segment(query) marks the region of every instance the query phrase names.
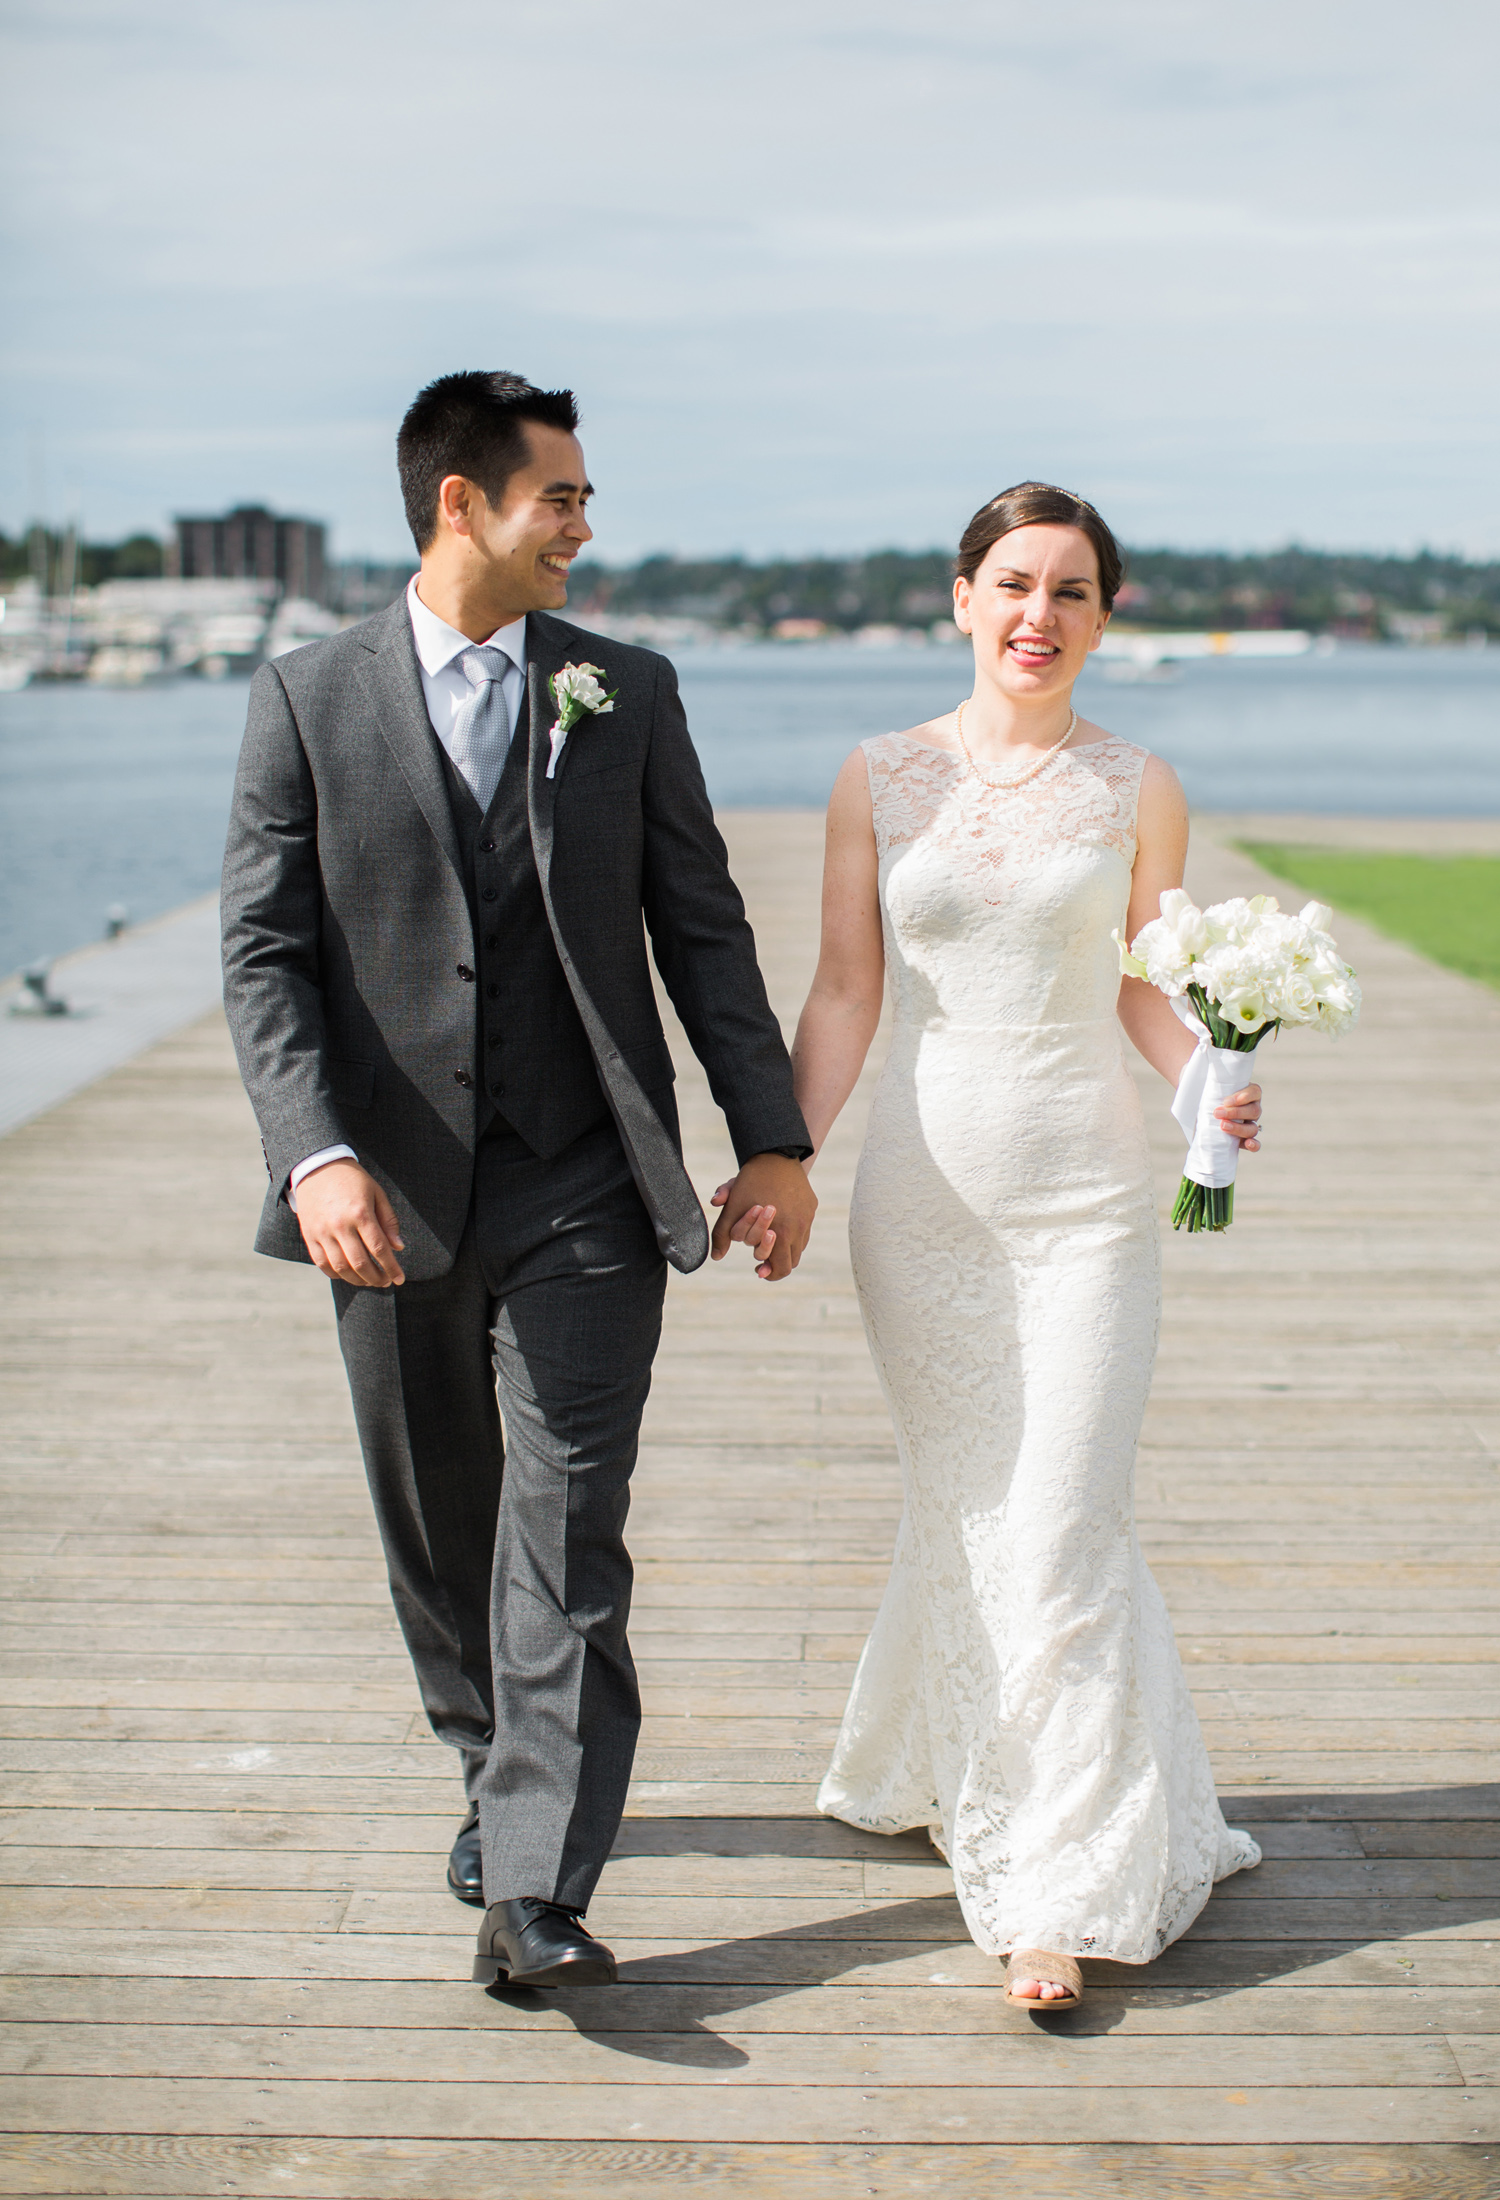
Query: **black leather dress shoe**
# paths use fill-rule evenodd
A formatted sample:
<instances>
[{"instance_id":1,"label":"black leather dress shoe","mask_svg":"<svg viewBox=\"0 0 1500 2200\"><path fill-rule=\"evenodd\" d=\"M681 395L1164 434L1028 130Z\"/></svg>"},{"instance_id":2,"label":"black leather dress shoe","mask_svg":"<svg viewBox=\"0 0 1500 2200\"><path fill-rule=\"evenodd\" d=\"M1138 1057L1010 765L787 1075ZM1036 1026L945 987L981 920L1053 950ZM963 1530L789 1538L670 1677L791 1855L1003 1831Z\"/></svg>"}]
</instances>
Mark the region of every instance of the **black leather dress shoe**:
<instances>
[{"instance_id":1,"label":"black leather dress shoe","mask_svg":"<svg viewBox=\"0 0 1500 2200\"><path fill-rule=\"evenodd\" d=\"M616 1981L616 1964L612 1952L588 1933L576 1911L534 1898L520 1898L490 1905L480 1932L472 1976L479 1983L507 1982L515 1986L591 1985Z\"/></svg>"},{"instance_id":2,"label":"black leather dress shoe","mask_svg":"<svg viewBox=\"0 0 1500 2200\"><path fill-rule=\"evenodd\" d=\"M476 1906L484 1906L480 1838L477 1809L471 1809L460 1830L451 1852L447 1870L447 1883L452 1893L461 1901Z\"/></svg>"}]
</instances>

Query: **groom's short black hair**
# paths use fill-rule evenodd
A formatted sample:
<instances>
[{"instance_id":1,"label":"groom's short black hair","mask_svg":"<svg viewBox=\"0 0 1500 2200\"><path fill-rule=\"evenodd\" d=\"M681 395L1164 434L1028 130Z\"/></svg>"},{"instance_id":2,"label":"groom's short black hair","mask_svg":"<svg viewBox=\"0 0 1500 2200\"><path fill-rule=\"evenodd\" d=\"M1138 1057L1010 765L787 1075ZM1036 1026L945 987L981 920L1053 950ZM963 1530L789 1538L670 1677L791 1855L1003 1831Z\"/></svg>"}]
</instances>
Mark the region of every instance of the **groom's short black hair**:
<instances>
[{"instance_id":1,"label":"groom's short black hair","mask_svg":"<svg viewBox=\"0 0 1500 2200\"><path fill-rule=\"evenodd\" d=\"M524 423L530 421L573 432L579 424L578 406L571 390L544 391L512 373L473 371L443 375L426 386L411 404L397 436L397 461L407 520L420 554L429 546L436 532L439 488L444 478L458 474L478 484L491 504L499 506L508 478L527 461Z\"/></svg>"}]
</instances>

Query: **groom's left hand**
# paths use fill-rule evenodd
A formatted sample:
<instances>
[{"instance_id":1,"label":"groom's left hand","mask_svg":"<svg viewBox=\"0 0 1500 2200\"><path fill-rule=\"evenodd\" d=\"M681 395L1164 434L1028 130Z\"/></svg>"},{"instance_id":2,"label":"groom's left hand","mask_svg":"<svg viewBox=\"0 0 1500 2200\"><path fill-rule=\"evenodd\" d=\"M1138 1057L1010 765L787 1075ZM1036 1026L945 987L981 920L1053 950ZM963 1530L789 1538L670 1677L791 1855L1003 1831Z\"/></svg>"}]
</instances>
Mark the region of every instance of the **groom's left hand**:
<instances>
[{"instance_id":1,"label":"groom's left hand","mask_svg":"<svg viewBox=\"0 0 1500 2200\"><path fill-rule=\"evenodd\" d=\"M718 1188L711 1202L721 1210L712 1232L711 1251L713 1260L724 1259L732 1242L750 1242L758 1258L756 1274L764 1280L782 1280L799 1262L808 1241L818 1203L803 1165L782 1154L764 1153L749 1158L732 1181Z\"/></svg>"}]
</instances>

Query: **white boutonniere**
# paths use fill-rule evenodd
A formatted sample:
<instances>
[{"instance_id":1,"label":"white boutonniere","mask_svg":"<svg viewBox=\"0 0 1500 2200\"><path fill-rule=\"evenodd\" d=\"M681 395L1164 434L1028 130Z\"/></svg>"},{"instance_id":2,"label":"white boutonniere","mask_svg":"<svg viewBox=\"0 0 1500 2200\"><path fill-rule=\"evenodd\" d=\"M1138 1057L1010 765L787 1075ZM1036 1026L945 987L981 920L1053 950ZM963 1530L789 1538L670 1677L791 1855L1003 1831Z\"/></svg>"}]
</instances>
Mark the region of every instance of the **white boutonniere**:
<instances>
[{"instance_id":1,"label":"white boutonniere","mask_svg":"<svg viewBox=\"0 0 1500 2200\"><path fill-rule=\"evenodd\" d=\"M549 779L554 776L559 756L568 734L585 715L603 715L613 711L615 691L606 691L602 685L602 668L589 663L578 665L569 663L549 678L548 687L558 716L550 730L551 752L546 774Z\"/></svg>"}]
</instances>

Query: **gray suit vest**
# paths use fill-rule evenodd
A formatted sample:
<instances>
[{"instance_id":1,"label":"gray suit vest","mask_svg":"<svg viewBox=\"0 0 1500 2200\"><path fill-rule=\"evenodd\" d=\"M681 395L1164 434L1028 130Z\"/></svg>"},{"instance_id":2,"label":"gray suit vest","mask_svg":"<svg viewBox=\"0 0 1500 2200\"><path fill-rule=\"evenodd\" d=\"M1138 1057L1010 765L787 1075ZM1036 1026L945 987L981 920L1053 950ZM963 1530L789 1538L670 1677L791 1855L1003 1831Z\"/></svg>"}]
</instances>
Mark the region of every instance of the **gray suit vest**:
<instances>
[{"instance_id":1,"label":"gray suit vest","mask_svg":"<svg viewBox=\"0 0 1500 2200\"><path fill-rule=\"evenodd\" d=\"M501 1117L541 1158L550 1158L609 1113L591 1049L556 949L541 893L528 825L526 793L527 729L524 721L515 732L489 811L481 814L477 798L433 735L446 780L473 928L477 963L470 981L478 986L476 1086L478 1103L476 1128L481 1136Z\"/></svg>"}]
</instances>

